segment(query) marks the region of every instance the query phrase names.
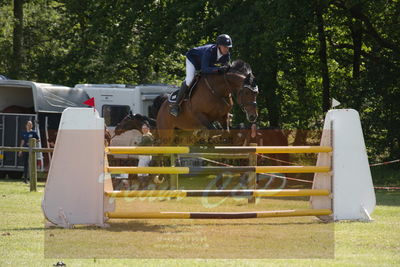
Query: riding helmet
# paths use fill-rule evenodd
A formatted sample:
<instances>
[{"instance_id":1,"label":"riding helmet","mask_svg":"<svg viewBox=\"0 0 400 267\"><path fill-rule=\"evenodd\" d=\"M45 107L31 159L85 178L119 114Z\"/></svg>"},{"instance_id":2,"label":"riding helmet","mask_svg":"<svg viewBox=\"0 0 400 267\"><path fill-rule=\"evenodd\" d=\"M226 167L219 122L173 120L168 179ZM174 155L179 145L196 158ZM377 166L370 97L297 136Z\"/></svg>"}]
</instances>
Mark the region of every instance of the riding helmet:
<instances>
[{"instance_id":1,"label":"riding helmet","mask_svg":"<svg viewBox=\"0 0 400 267\"><path fill-rule=\"evenodd\" d=\"M226 34L222 34L217 37L216 45L220 45L228 47L232 47L232 41L230 36Z\"/></svg>"}]
</instances>

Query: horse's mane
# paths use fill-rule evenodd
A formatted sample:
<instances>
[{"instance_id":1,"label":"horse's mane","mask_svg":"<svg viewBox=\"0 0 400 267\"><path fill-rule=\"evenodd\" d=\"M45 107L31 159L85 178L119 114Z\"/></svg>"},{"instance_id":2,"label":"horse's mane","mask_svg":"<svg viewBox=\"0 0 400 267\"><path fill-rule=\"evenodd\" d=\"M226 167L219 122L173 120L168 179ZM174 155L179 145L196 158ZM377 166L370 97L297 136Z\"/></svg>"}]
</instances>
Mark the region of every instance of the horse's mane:
<instances>
[{"instance_id":1,"label":"horse's mane","mask_svg":"<svg viewBox=\"0 0 400 267\"><path fill-rule=\"evenodd\" d=\"M132 119L135 119L140 121L144 121L144 122L149 124L150 127L154 128L156 126L156 122L155 119L151 118L141 114L137 113L131 116Z\"/></svg>"},{"instance_id":2,"label":"horse's mane","mask_svg":"<svg viewBox=\"0 0 400 267\"><path fill-rule=\"evenodd\" d=\"M245 75L247 75L252 72L250 65L242 60L235 60L230 66L229 72L233 72Z\"/></svg>"}]
</instances>

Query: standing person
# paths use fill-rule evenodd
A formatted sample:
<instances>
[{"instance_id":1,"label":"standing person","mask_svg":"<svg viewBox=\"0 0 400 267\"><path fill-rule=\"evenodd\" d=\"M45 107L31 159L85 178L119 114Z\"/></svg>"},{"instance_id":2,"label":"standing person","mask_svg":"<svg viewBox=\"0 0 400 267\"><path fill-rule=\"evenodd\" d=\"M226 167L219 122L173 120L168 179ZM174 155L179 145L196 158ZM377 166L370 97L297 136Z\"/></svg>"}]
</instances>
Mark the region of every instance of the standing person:
<instances>
[{"instance_id":1,"label":"standing person","mask_svg":"<svg viewBox=\"0 0 400 267\"><path fill-rule=\"evenodd\" d=\"M149 125L145 124L143 124L141 129L143 136L142 134L142 139L138 146L152 146L154 142L154 139L150 131ZM148 167L152 159L152 155L139 155L139 158L138 167ZM149 174L145 173L141 173L143 174L138 174L139 184L140 182L139 188L142 188L147 186L149 181L148 182L148 178Z\"/></svg>"},{"instance_id":2,"label":"standing person","mask_svg":"<svg viewBox=\"0 0 400 267\"><path fill-rule=\"evenodd\" d=\"M37 143L38 142L40 141L36 131L33 130L33 125L32 121L27 121L25 128L26 130L22 132L22 139L20 145L20 147L29 147L29 139L33 138L37 139ZM30 180L29 173L29 153L20 151L18 154L20 158L22 154L23 159L24 169L24 183L26 183Z\"/></svg>"},{"instance_id":3,"label":"standing person","mask_svg":"<svg viewBox=\"0 0 400 267\"><path fill-rule=\"evenodd\" d=\"M209 44L202 46L193 48L186 53L186 77L182 84L180 89L175 103L171 105L170 112L172 116L178 116L179 112L179 107L185 95L187 90L193 79L196 71L200 71L205 74L216 73L222 73L226 72L230 68L225 64L228 64L230 60L230 55L229 50L232 46L232 41L229 35L225 34L222 34L217 37L216 44Z\"/></svg>"}]
</instances>

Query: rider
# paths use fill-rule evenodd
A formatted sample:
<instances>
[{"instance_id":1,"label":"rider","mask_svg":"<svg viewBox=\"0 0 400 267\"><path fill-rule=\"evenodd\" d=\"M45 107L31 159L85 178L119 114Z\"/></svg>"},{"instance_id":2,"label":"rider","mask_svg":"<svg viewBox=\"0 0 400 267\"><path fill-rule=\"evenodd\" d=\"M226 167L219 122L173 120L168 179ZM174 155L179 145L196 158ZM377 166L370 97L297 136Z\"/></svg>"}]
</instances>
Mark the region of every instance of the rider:
<instances>
[{"instance_id":1,"label":"rider","mask_svg":"<svg viewBox=\"0 0 400 267\"><path fill-rule=\"evenodd\" d=\"M216 44L209 44L202 46L193 48L186 53L186 79L183 81L177 97L176 102L171 105L170 112L173 116L178 116L179 110L179 106L185 94L195 75L195 71L201 71L201 73L222 73L226 72L230 68L226 65L230 59L230 55L229 50L232 46L232 41L229 35L225 34L222 34L217 37ZM221 66L216 66L216 64L220 64Z\"/></svg>"}]
</instances>

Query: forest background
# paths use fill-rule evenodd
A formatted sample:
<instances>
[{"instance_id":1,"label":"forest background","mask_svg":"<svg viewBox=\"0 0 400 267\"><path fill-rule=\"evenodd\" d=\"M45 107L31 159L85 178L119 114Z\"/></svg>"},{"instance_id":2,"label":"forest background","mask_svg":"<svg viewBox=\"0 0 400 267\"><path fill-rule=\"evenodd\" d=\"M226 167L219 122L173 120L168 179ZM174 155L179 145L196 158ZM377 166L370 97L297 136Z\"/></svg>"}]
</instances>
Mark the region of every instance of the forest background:
<instances>
[{"instance_id":1,"label":"forest background","mask_svg":"<svg viewBox=\"0 0 400 267\"><path fill-rule=\"evenodd\" d=\"M260 89L259 99L260 126L307 130L320 129L325 112L329 109L332 97L341 102L340 108L354 108L360 113L369 155L373 161L400 159L400 145L399 141L400 119L400 0L227 0L223 1L187 0L118 0L114 1L104 0L0 0L0 73L10 78L74 86L79 83L123 83L127 84L164 83L179 85L185 75L184 59L186 51L192 47L214 42L218 34L227 33L233 38L232 59L243 59L251 65ZM244 117L239 110L235 110L235 123L243 121ZM308 131L299 131L296 141L300 143Z\"/></svg>"}]
</instances>

